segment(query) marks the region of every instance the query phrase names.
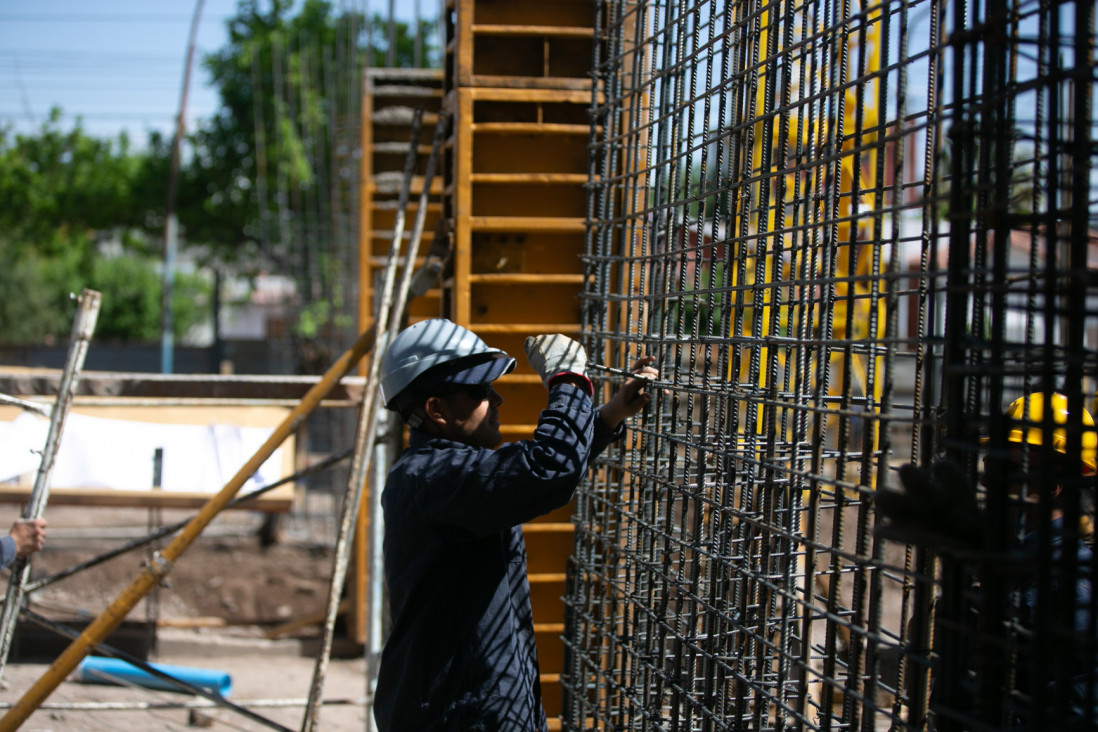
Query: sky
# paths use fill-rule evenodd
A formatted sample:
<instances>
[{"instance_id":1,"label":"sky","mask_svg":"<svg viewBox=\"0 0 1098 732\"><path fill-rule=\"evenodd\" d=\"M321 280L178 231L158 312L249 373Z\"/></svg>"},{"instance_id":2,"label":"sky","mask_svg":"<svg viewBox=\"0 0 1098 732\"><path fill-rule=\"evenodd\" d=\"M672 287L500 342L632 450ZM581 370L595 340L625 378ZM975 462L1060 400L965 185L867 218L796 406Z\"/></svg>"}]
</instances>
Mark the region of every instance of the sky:
<instances>
[{"instance_id":1,"label":"sky","mask_svg":"<svg viewBox=\"0 0 1098 732\"><path fill-rule=\"evenodd\" d=\"M115 137L125 129L135 147L143 144L149 130L156 129L169 136L174 129L181 101L190 30L197 6L202 5L195 45L195 62L190 81L185 118L188 129L217 110L217 96L200 64L201 57L227 45L226 21L236 13L237 0L0 0L0 126L10 126L17 134L37 131L55 105L63 109L62 129L70 130L79 115L86 133L99 137ZM393 0L393 16L402 21L438 18L438 0ZM352 7L388 16L391 0L329 0L334 7Z\"/></svg>"}]
</instances>

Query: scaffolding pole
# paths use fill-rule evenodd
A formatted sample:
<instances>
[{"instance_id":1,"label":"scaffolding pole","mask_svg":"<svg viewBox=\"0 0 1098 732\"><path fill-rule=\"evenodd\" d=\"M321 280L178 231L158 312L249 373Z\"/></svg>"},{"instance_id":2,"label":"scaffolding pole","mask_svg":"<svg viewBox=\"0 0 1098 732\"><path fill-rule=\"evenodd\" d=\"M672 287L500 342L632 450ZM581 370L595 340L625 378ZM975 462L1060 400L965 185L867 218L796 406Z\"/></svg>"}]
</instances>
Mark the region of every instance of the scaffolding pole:
<instances>
[{"instance_id":1,"label":"scaffolding pole","mask_svg":"<svg viewBox=\"0 0 1098 732\"><path fill-rule=\"evenodd\" d=\"M48 501L51 476L65 421L70 409L97 320L101 302L101 293L86 288L79 297L77 313L72 328L69 349L56 400L50 419L50 424L35 483L23 515L23 520L36 520L42 517ZM0 678L2 678L24 594L24 586L29 579L30 567L28 557L17 557L12 567L0 621Z\"/></svg>"},{"instance_id":2,"label":"scaffolding pole","mask_svg":"<svg viewBox=\"0 0 1098 732\"><path fill-rule=\"evenodd\" d=\"M306 393L302 400L278 426L264 443L217 495L213 496L183 530L92 622L51 665L41 677L0 720L0 732L18 729L79 663L95 645L103 641L122 621L151 588L169 574L173 564L216 516L224 509L247 480L319 405L328 392L373 348L377 327L375 323L360 335L353 345L330 367L321 380Z\"/></svg>"}]
</instances>

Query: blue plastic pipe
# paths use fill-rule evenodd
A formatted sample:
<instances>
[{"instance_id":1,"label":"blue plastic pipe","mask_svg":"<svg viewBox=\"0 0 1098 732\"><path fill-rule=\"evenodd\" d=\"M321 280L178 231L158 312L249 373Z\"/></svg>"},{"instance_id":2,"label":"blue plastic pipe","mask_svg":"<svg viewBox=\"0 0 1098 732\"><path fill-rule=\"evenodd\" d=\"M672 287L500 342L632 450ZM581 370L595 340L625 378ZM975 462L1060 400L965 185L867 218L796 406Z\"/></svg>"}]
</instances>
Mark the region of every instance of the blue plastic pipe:
<instances>
[{"instance_id":1,"label":"blue plastic pipe","mask_svg":"<svg viewBox=\"0 0 1098 732\"><path fill-rule=\"evenodd\" d=\"M87 683L120 684L127 682L148 688L172 691L183 691L171 683L137 668L126 662L115 658L88 656L76 668L76 679ZM229 696L232 686L231 677L228 673L216 670L164 664L148 664L158 670L198 687L225 697Z\"/></svg>"}]
</instances>

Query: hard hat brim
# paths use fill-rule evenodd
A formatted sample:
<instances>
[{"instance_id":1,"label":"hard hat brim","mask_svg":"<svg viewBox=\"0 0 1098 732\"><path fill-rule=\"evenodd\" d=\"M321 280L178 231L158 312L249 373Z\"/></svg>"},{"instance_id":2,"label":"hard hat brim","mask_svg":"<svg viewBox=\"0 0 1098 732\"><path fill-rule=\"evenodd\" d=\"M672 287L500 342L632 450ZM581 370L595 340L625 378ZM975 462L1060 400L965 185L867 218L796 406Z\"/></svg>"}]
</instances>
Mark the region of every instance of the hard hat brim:
<instances>
[{"instance_id":1,"label":"hard hat brim","mask_svg":"<svg viewBox=\"0 0 1098 732\"><path fill-rule=\"evenodd\" d=\"M459 365L457 370L446 369L439 378L438 383L461 384L467 384L471 385L489 383L508 373L514 369L516 362L514 358L505 355L499 356L494 355L485 361L482 357L477 363L463 367Z\"/></svg>"}]
</instances>

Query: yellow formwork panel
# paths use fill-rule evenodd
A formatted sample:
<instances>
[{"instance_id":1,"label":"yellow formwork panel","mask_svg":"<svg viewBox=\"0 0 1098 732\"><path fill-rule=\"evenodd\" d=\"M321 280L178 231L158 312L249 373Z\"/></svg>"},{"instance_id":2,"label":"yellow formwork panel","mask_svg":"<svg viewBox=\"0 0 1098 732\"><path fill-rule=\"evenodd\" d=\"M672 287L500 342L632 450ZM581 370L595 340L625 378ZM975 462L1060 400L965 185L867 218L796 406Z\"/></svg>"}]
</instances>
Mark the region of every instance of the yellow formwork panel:
<instances>
[{"instance_id":1,"label":"yellow formwork panel","mask_svg":"<svg viewBox=\"0 0 1098 732\"><path fill-rule=\"evenodd\" d=\"M508 129L499 125L485 129L483 125L478 125L478 145L474 152L473 166L478 175L503 174L529 174L535 172L541 175L574 175L579 171L582 184L586 179L588 135L586 127L580 128L578 134L538 133L531 129L524 130L516 125ZM527 123L527 127L540 126L537 122Z\"/></svg>"},{"instance_id":2,"label":"yellow formwork panel","mask_svg":"<svg viewBox=\"0 0 1098 732\"><path fill-rule=\"evenodd\" d=\"M591 93L590 79L595 0L451 0L446 60L444 109L454 115L446 181L454 239L453 269L444 286L444 309L452 319L474 331L488 343L517 357L518 368L495 383L504 401L500 409L505 441L529 438L546 403L545 388L522 357L524 338L537 333L558 332L579 338L581 329L581 298L585 280L582 256L585 244ZM559 728L563 658L564 579L574 537L569 505L524 526L527 545L528 573L541 672L543 702L552 728Z\"/></svg>"},{"instance_id":3,"label":"yellow formwork panel","mask_svg":"<svg viewBox=\"0 0 1098 732\"><path fill-rule=\"evenodd\" d=\"M593 31L596 3L592 0L458 0L453 4L456 19L447 53L448 78L453 87L501 87L566 89L589 89L594 45Z\"/></svg>"},{"instance_id":4,"label":"yellow formwork panel","mask_svg":"<svg viewBox=\"0 0 1098 732\"><path fill-rule=\"evenodd\" d=\"M423 110L417 144L417 168L409 189L409 199L404 214L404 242L409 239L417 211L425 169L442 101L442 71L427 69L371 69L366 72L363 95L361 217L359 256L359 321L362 328L372 320L374 283L387 264L411 135L411 122L416 109ZM425 252L442 209L443 183L436 175L425 220L420 250ZM410 304L410 310L416 318L440 314L440 294L436 291Z\"/></svg>"},{"instance_id":5,"label":"yellow formwork panel","mask_svg":"<svg viewBox=\"0 0 1098 732\"><path fill-rule=\"evenodd\" d=\"M568 233L520 232L476 232L472 238L471 274L483 276L502 274L550 275L559 272L561 261L578 261L584 250L584 238L582 234Z\"/></svg>"}]
</instances>

